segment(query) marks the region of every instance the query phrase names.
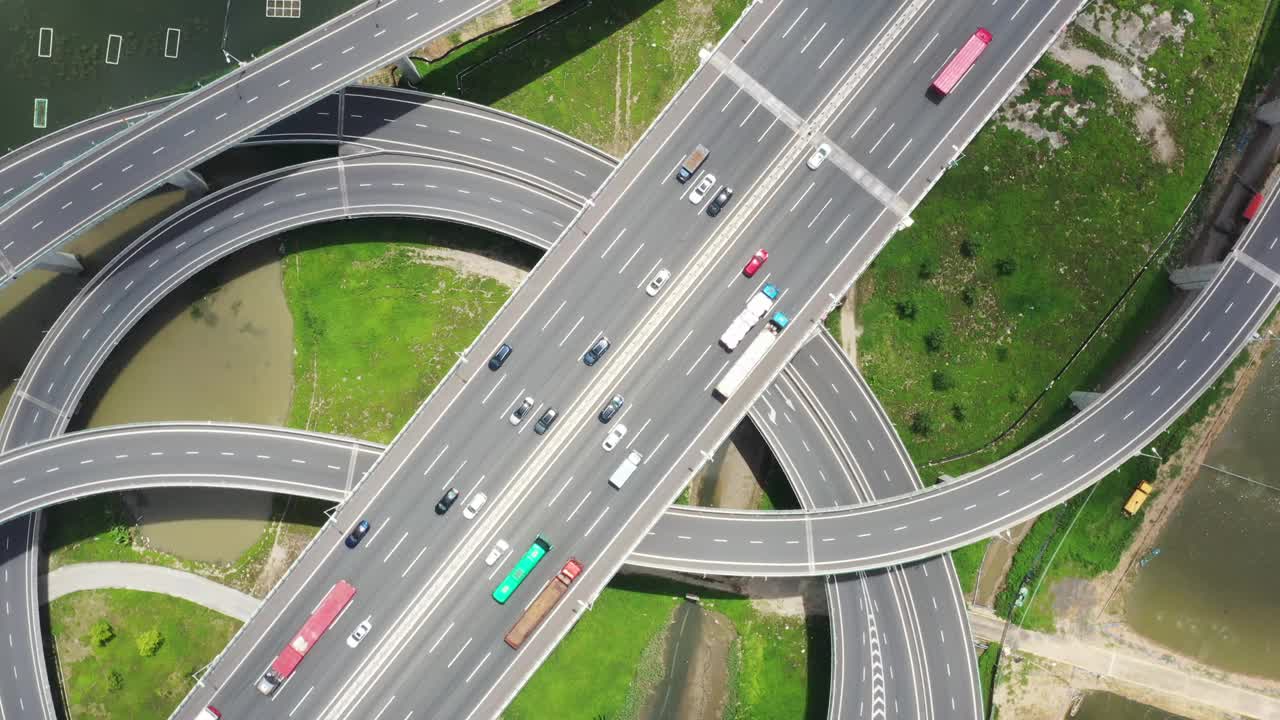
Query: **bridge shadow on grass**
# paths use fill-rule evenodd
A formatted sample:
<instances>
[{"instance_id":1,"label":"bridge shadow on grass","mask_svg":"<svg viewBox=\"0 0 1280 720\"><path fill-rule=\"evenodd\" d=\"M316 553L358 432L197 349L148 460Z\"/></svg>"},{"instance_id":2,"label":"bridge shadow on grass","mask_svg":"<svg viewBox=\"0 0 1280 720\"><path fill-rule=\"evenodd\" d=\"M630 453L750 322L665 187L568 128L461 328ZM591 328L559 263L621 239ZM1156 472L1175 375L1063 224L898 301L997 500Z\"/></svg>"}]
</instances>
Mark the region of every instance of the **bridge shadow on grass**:
<instances>
[{"instance_id":1,"label":"bridge shadow on grass","mask_svg":"<svg viewBox=\"0 0 1280 720\"><path fill-rule=\"evenodd\" d=\"M590 49L612 35L620 31L658 4L661 0L565 0L560 3L526 18L500 31L473 41L432 64L417 89L461 98L482 104L489 105L520 89Z\"/></svg>"}]
</instances>

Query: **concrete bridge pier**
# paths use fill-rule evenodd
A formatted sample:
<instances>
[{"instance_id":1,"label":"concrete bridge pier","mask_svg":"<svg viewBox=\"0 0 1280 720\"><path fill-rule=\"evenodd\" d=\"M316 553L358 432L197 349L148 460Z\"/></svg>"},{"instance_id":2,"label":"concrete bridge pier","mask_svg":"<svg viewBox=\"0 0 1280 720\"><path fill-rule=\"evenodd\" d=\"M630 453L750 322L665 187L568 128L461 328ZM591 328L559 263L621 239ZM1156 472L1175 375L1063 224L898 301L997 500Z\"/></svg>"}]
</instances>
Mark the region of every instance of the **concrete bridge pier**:
<instances>
[{"instance_id":1,"label":"concrete bridge pier","mask_svg":"<svg viewBox=\"0 0 1280 720\"><path fill-rule=\"evenodd\" d=\"M1217 273L1221 265L1220 262L1183 267L1172 270L1169 274L1170 281L1180 290L1187 291L1195 291L1203 289L1209 284Z\"/></svg>"},{"instance_id":2,"label":"concrete bridge pier","mask_svg":"<svg viewBox=\"0 0 1280 720\"><path fill-rule=\"evenodd\" d=\"M167 183L185 191L190 197L195 198L202 197L210 191L207 182L197 173L190 169L185 169L167 179Z\"/></svg>"},{"instance_id":3,"label":"concrete bridge pier","mask_svg":"<svg viewBox=\"0 0 1280 720\"><path fill-rule=\"evenodd\" d=\"M1083 410L1101 397L1102 393L1085 391L1074 391L1069 396L1070 402L1079 410Z\"/></svg>"},{"instance_id":4,"label":"concrete bridge pier","mask_svg":"<svg viewBox=\"0 0 1280 720\"><path fill-rule=\"evenodd\" d=\"M84 268L77 256L67 252L59 251L47 252L33 264L36 269L46 270L69 275L77 275L83 272Z\"/></svg>"},{"instance_id":5,"label":"concrete bridge pier","mask_svg":"<svg viewBox=\"0 0 1280 720\"><path fill-rule=\"evenodd\" d=\"M423 77L416 64L410 56L403 56L396 59L395 63L396 67L400 70L402 79L409 84L415 85L421 81Z\"/></svg>"}]
</instances>

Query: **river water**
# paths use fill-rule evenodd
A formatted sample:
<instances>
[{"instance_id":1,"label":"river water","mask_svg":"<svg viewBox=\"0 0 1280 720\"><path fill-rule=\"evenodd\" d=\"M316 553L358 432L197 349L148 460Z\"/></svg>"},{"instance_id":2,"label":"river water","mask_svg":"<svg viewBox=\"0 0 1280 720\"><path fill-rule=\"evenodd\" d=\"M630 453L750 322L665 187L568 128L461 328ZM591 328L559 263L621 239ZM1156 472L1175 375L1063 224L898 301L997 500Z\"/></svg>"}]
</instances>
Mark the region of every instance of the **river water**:
<instances>
[{"instance_id":1,"label":"river water","mask_svg":"<svg viewBox=\"0 0 1280 720\"><path fill-rule=\"evenodd\" d=\"M1255 482L1204 467L1161 536L1152 544L1161 551L1139 573L1126 604L1127 620L1138 632L1172 649L1229 671L1280 679L1280 624L1274 621L1280 591L1280 441L1280 351L1273 351L1237 411L1210 451L1206 464L1225 469Z\"/></svg>"}]
</instances>

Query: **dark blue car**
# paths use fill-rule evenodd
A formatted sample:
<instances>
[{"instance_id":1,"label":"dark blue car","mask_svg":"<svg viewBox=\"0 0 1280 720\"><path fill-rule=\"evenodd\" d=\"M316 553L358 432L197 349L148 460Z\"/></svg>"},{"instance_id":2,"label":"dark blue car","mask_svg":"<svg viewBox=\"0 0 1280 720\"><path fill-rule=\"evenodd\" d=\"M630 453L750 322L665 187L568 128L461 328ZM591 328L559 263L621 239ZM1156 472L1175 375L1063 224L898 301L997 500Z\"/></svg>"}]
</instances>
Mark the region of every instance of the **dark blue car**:
<instances>
[{"instance_id":1,"label":"dark blue car","mask_svg":"<svg viewBox=\"0 0 1280 720\"><path fill-rule=\"evenodd\" d=\"M370 523L366 520L361 520L353 529L347 537L345 541L348 548L355 548L359 543L367 534L371 527Z\"/></svg>"}]
</instances>

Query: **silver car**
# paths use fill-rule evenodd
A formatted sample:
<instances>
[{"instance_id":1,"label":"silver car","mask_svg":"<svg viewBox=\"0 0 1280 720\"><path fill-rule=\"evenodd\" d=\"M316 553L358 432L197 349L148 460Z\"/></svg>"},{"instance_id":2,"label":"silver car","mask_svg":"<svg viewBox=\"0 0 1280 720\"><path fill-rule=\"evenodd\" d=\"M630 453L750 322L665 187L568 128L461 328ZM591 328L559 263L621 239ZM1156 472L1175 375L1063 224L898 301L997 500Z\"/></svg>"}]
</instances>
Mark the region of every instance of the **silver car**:
<instances>
[{"instance_id":1,"label":"silver car","mask_svg":"<svg viewBox=\"0 0 1280 720\"><path fill-rule=\"evenodd\" d=\"M525 397L521 404L514 409L509 416L508 420L511 425L516 426L520 424L534 404L534 399L531 397Z\"/></svg>"},{"instance_id":2,"label":"silver car","mask_svg":"<svg viewBox=\"0 0 1280 720\"><path fill-rule=\"evenodd\" d=\"M371 628L371 623L370 618L367 618L359 624L347 639L346 644L351 648L356 648L368 633Z\"/></svg>"}]
</instances>

